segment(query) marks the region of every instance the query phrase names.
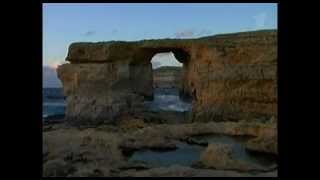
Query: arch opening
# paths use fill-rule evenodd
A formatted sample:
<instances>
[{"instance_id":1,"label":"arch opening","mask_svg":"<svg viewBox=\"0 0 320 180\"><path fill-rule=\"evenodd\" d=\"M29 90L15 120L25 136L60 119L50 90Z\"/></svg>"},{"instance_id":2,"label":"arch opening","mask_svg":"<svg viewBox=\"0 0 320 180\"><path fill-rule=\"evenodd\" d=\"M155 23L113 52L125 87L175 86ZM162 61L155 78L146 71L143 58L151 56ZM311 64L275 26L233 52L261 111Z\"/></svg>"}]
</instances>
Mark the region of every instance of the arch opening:
<instances>
[{"instance_id":1,"label":"arch opening","mask_svg":"<svg viewBox=\"0 0 320 180\"><path fill-rule=\"evenodd\" d=\"M161 49L159 53L154 53L154 54L150 61L152 69L152 81L153 99L146 99L145 104L149 110L154 111L168 111L183 112L187 112L191 111L192 106L191 102L181 98L180 94L183 84L184 68L184 64L186 60L181 54L177 55L173 52L178 52L173 50L164 52L164 49ZM175 57L180 57L180 61Z\"/></svg>"}]
</instances>

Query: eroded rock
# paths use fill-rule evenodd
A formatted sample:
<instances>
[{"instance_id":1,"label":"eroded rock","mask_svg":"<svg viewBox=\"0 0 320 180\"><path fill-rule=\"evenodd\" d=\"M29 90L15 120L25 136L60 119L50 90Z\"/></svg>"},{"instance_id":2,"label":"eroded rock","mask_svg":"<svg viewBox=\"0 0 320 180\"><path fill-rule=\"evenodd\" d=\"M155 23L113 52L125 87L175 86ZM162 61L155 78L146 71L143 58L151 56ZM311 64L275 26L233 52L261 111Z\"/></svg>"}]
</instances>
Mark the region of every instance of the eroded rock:
<instances>
[{"instance_id":1,"label":"eroded rock","mask_svg":"<svg viewBox=\"0 0 320 180\"><path fill-rule=\"evenodd\" d=\"M154 88L179 88L181 87L182 73L182 68L180 67L172 67L169 66L165 67L161 67L154 70L153 71L153 84Z\"/></svg>"},{"instance_id":2,"label":"eroded rock","mask_svg":"<svg viewBox=\"0 0 320 180\"><path fill-rule=\"evenodd\" d=\"M269 119L273 116L277 117L277 31L273 30L263 31L247 32L212 36L195 39L175 39L151 40L132 42L122 42L116 41L93 43L74 43L70 45L66 60L71 63L58 66L58 76L63 85L64 93L67 98L66 119L76 125L82 124L95 125L103 123L113 123L122 114L139 112L143 100L153 97L151 58L157 53L172 51L179 62L184 63L181 80L180 90L181 96L192 97L193 101L192 115L194 121L208 122L213 121L238 121L242 119L249 119L260 118Z\"/></svg>"},{"instance_id":3,"label":"eroded rock","mask_svg":"<svg viewBox=\"0 0 320 180\"><path fill-rule=\"evenodd\" d=\"M223 170L236 170L243 171L262 170L266 170L262 166L244 161L243 160L235 159L232 155L233 152L232 145L222 144L216 143L218 144L209 144L206 150L201 154L200 159L201 166L208 168L211 168Z\"/></svg>"},{"instance_id":4,"label":"eroded rock","mask_svg":"<svg viewBox=\"0 0 320 180\"><path fill-rule=\"evenodd\" d=\"M206 169L197 169L183 166L173 165L173 166L157 168L153 168L148 170L136 171L137 170L124 171L122 175L120 176L127 177L277 177L277 171L274 171L266 173L261 173L253 174L241 172L233 171L220 170Z\"/></svg>"},{"instance_id":5,"label":"eroded rock","mask_svg":"<svg viewBox=\"0 0 320 180\"><path fill-rule=\"evenodd\" d=\"M74 169L71 165L60 159L54 159L56 160L51 160L47 162L43 165L43 176L48 177L64 177L66 176L73 171L74 171Z\"/></svg>"},{"instance_id":6,"label":"eroded rock","mask_svg":"<svg viewBox=\"0 0 320 180\"><path fill-rule=\"evenodd\" d=\"M166 167L160 168L151 168L147 164L139 163L128 163L128 159L122 150L152 149L161 150L174 150L177 146L178 140L195 135L218 134L243 136L244 135L251 135L253 139L257 137L267 137L275 133L276 129L275 124L269 124L242 122L220 122L180 124L158 124L158 125L143 123L138 119L132 118L132 123L122 128L119 126L103 125L96 128L89 128L79 129L72 126L67 126L56 124L49 126L54 126L52 131L45 131L43 135L45 160L44 163L44 176L67 176L71 177L80 176L175 176L210 176L214 177L223 176L276 176L276 167L270 168L261 168L251 164L240 162L229 156L230 152L229 148L223 148L223 151L218 151L220 159L213 161L210 156L204 159L209 159L207 168L216 168L214 164L220 161L219 167L222 170L206 169L199 169L187 167L179 168ZM256 174L250 174L251 169L257 171ZM130 121L130 117L122 123ZM243 172L235 172L234 170L243 171ZM215 150L211 155L217 153Z\"/></svg>"},{"instance_id":7,"label":"eroded rock","mask_svg":"<svg viewBox=\"0 0 320 180\"><path fill-rule=\"evenodd\" d=\"M267 136L263 136L263 135L251 140L246 143L246 147L248 150L261 152L275 154L277 155L278 153L278 142L277 133Z\"/></svg>"},{"instance_id":8,"label":"eroded rock","mask_svg":"<svg viewBox=\"0 0 320 180\"><path fill-rule=\"evenodd\" d=\"M121 142L120 147L126 151L130 151L142 149L146 149L163 150L173 150L177 148L175 141L171 140L161 136L156 137L149 134L151 136L142 137L138 137L126 138Z\"/></svg>"}]
</instances>

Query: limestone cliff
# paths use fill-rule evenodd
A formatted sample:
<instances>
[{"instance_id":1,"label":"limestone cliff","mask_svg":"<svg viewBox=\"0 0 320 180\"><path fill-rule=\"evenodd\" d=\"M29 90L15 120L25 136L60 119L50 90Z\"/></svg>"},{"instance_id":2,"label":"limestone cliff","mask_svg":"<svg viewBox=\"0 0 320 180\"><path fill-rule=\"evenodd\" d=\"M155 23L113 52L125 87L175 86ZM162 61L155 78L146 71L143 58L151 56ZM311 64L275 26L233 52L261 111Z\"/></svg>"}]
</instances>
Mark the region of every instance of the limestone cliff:
<instances>
[{"instance_id":1,"label":"limestone cliff","mask_svg":"<svg viewBox=\"0 0 320 180\"><path fill-rule=\"evenodd\" d=\"M156 88L180 88L181 86L182 78L181 80L182 74L182 69L181 67L177 67L165 66L153 70L153 87Z\"/></svg>"},{"instance_id":2,"label":"limestone cliff","mask_svg":"<svg viewBox=\"0 0 320 180\"><path fill-rule=\"evenodd\" d=\"M246 32L205 37L197 39L175 39L147 40L132 42L115 41L91 43L74 43L70 45L66 60L71 62L58 67L58 76L63 84L64 92L67 98L66 117L75 122L93 123L112 122L118 116L124 113L137 113L141 107L140 105L144 98L149 98L153 96L151 59L156 53L167 52L173 52L177 60L183 63L181 95L193 97L193 113L194 121L236 121L242 119L269 119L273 117L277 118L277 30L264 30L262 31Z\"/></svg>"}]
</instances>

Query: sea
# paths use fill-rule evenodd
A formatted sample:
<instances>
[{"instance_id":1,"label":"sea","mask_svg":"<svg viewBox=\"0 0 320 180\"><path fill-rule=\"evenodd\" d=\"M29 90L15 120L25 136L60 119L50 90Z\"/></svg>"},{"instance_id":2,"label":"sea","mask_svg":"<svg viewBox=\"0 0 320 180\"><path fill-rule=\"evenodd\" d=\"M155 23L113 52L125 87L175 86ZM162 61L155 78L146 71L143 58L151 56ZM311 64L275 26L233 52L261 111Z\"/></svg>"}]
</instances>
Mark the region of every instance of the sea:
<instances>
[{"instance_id":1,"label":"sea","mask_svg":"<svg viewBox=\"0 0 320 180\"><path fill-rule=\"evenodd\" d=\"M144 106L145 104L146 108L152 111L160 111L158 110L167 111L172 111L183 112L190 111L192 107L192 106L191 102L182 101L179 96L179 92L177 88L155 88L154 91L154 99L151 101L145 101Z\"/></svg>"},{"instance_id":2,"label":"sea","mask_svg":"<svg viewBox=\"0 0 320 180\"><path fill-rule=\"evenodd\" d=\"M43 88L43 109L42 116L44 120L48 119L48 118L60 116L64 116L65 112L65 108L66 104L65 102L65 98L63 94L63 89L61 88Z\"/></svg>"},{"instance_id":3,"label":"sea","mask_svg":"<svg viewBox=\"0 0 320 180\"><path fill-rule=\"evenodd\" d=\"M146 108L153 111L161 110L172 111L176 111L183 112L191 110L191 103L187 103L181 100L180 100L177 89L161 89L156 88L154 91L154 101L146 101L145 104ZM59 117L64 116L65 113L66 103L62 88L43 88L43 113L42 115L44 120L49 119L53 117Z\"/></svg>"}]
</instances>

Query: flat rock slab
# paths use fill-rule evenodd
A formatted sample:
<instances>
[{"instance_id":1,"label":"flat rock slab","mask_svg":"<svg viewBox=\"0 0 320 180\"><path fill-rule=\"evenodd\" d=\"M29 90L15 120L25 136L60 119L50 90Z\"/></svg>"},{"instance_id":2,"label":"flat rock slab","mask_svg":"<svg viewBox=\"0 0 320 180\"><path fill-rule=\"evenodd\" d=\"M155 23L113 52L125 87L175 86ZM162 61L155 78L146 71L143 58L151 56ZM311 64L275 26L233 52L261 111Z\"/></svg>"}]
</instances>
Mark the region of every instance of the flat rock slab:
<instances>
[{"instance_id":1,"label":"flat rock slab","mask_svg":"<svg viewBox=\"0 0 320 180\"><path fill-rule=\"evenodd\" d=\"M141 164L127 164L127 159L122 152L122 148L129 149L175 149L177 141L182 138L194 135L209 134L249 135L256 137L266 136L276 130L275 125L269 124L235 123L214 123L209 123L174 124L168 125L164 124L160 125L143 124L142 128L134 126L133 131L125 130L118 127L104 126L93 128L78 129L71 126L65 126L62 124L53 124L51 131L43 131L43 140L44 148L43 148L45 176L85 176L87 175L94 176L190 176L256 176L247 172L240 173L233 171L218 171L210 169L182 168L167 167L163 168L150 168ZM210 146L209 150L205 154L202 160L207 160L209 167L216 167L218 162L220 168L250 170L257 168L245 165L240 164L234 165L234 160L229 156L230 150L228 146L214 147ZM276 170L272 170L264 173L258 171L256 175L270 176L274 176ZM214 159L214 154L218 154L221 159Z\"/></svg>"}]
</instances>

